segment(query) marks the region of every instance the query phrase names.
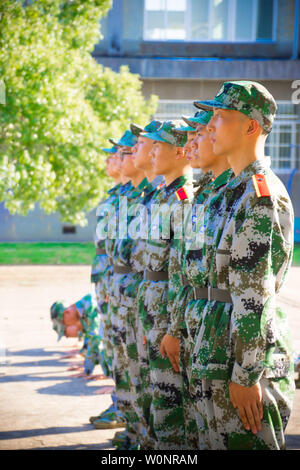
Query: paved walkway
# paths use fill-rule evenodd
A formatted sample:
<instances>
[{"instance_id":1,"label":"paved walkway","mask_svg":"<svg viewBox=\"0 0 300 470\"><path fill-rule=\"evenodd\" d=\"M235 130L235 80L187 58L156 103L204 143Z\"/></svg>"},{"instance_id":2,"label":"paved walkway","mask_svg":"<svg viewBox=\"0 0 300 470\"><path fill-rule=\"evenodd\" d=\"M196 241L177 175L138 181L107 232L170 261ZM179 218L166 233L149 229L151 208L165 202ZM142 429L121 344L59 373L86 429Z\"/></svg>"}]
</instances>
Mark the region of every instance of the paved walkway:
<instances>
[{"instance_id":1,"label":"paved walkway","mask_svg":"<svg viewBox=\"0 0 300 470\"><path fill-rule=\"evenodd\" d=\"M97 414L107 408L111 402L109 394L95 395L95 391L112 384L111 380L99 381L87 381L81 378L75 378L76 371L67 371L71 363L76 364L75 359L61 359L63 354L73 349L74 340L63 338L59 343L51 325L49 308L54 301L62 299L71 304L87 293L91 287L89 280L90 266L0 266L0 361L0 434L0 449L112 449L111 440L116 430L95 430L88 420L89 416ZM299 286L300 268L293 268L288 281L281 295L281 301L289 315L295 349L300 350L300 295ZM300 449L300 390L297 390L294 403L294 408L287 430L287 443L289 449ZM98 365L95 372L102 373Z\"/></svg>"}]
</instances>

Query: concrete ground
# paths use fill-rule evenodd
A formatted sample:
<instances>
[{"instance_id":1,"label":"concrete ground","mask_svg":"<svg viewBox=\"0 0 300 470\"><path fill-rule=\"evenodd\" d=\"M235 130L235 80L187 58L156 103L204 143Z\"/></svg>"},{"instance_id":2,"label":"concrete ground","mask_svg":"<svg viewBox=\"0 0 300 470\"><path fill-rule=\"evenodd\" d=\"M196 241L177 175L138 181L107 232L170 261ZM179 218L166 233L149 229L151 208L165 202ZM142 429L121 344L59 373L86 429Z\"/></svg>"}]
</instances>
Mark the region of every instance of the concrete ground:
<instances>
[{"instance_id":1,"label":"concrete ground","mask_svg":"<svg viewBox=\"0 0 300 470\"><path fill-rule=\"evenodd\" d=\"M61 299L70 304L77 300L90 291L91 287L89 280L90 266L0 266L0 404L0 450L29 449L112 449L111 439L117 430L96 430L89 423L89 417L99 413L108 407L111 402L110 395L93 393L113 384L111 380L88 381L73 376L78 372L66 370L72 365L83 363L72 359L61 359L62 355L73 349L77 342L71 339L63 338L57 343L57 337L51 326L49 308L54 301ZM300 268L293 268L280 296L280 302L288 313L294 342L294 348L300 352L300 295L299 286ZM300 390L297 388L292 413L286 432L288 449L300 449ZM96 366L95 373L101 373L100 367Z\"/></svg>"}]
</instances>

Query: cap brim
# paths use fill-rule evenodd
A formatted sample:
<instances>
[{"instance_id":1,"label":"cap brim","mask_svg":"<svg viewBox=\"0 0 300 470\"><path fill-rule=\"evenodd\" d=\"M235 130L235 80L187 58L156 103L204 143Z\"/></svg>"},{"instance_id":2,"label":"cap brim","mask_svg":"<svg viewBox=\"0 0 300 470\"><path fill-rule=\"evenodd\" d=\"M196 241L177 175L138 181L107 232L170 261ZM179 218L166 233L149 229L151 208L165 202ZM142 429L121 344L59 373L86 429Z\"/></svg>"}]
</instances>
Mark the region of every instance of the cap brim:
<instances>
[{"instance_id":1,"label":"cap brim","mask_svg":"<svg viewBox=\"0 0 300 470\"><path fill-rule=\"evenodd\" d=\"M106 153L113 154L111 153L116 153L116 150L114 150L111 148L101 148L102 151Z\"/></svg>"},{"instance_id":2,"label":"cap brim","mask_svg":"<svg viewBox=\"0 0 300 470\"><path fill-rule=\"evenodd\" d=\"M122 146L121 145L112 139L110 137L109 140L108 138L109 142L118 147Z\"/></svg>"},{"instance_id":3,"label":"cap brim","mask_svg":"<svg viewBox=\"0 0 300 470\"><path fill-rule=\"evenodd\" d=\"M181 134L185 134L187 132L194 132L197 130L193 127L189 126L183 127L185 126L179 128L175 128L174 131L175 132L177 132Z\"/></svg>"},{"instance_id":4,"label":"cap brim","mask_svg":"<svg viewBox=\"0 0 300 470\"><path fill-rule=\"evenodd\" d=\"M137 136L142 132L145 130L140 126L136 124L132 123L130 125L131 132L136 136Z\"/></svg>"},{"instance_id":5,"label":"cap brim","mask_svg":"<svg viewBox=\"0 0 300 470\"><path fill-rule=\"evenodd\" d=\"M235 109L219 102L216 100L209 100L205 101L194 101L194 103L193 103L195 107L202 109L206 111L211 111L215 108L234 110L236 110Z\"/></svg>"},{"instance_id":6,"label":"cap brim","mask_svg":"<svg viewBox=\"0 0 300 470\"><path fill-rule=\"evenodd\" d=\"M152 140L157 141L168 143L167 141L161 138L159 134L155 133L142 133L141 135L144 137L146 137Z\"/></svg>"},{"instance_id":7,"label":"cap brim","mask_svg":"<svg viewBox=\"0 0 300 470\"><path fill-rule=\"evenodd\" d=\"M183 121L187 123L189 127L195 128L197 124L194 125L193 121L191 120L194 119L189 117L183 116L182 115L182 119L185 120ZM194 128L193 130L195 130Z\"/></svg>"}]
</instances>

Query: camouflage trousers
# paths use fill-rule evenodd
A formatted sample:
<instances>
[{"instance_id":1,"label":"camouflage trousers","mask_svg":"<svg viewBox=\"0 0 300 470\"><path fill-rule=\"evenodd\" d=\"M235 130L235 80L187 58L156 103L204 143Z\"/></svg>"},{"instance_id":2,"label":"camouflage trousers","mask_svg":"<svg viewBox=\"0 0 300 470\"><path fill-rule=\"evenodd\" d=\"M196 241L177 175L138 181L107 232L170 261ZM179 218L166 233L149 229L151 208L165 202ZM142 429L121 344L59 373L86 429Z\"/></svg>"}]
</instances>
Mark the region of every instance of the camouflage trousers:
<instances>
[{"instance_id":1,"label":"camouflage trousers","mask_svg":"<svg viewBox=\"0 0 300 470\"><path fill-rule=\"evenodd\" d=\"M262 429L255 435L245 429L237 411L233 406L229 398L229 381L221 380L193 379L191 387L192 393L196 400L198 416L197 423L199 430L199 450L280 450L285 449L284 433L291 411L293 395L293 376L277 379L262 378L260 382L263 392L263 410Z\"/></svg>"},{"instance_id":2,"label":"camouflage trousers","mask_svg":"<svg viewBox=\"0 0 300 470\"><path fill-rule=\"evenodd\" d=\"M111 296L109 300L109 313L111 325L110 332L110 340L113 347L113 360L112 369L118 407L122 414L126 422L126 434L132 446L138 445L140 441L141 429L141 424L134 405L136 398L134 386L130 378L129 367L126 343L126 326L128 310L127 307L120 306L115 297Z\"/></svg>"},{"instance_id":3,"label":"camouflage trousers","mask_svg":"<svg viewBox=\"0 0 300 470\"><path fill-rule=\"evenodd\" d=\"M101 340L99 351L99 361L105 375L112 377L112 373L113 351L111 340L109 339L110 321L108 309L108 302L103 298L102 289L102 285L98 281L95 285L95 290L97 303L97 307L99 314L100 319L100 323L99 327Z\"/></svg>"},{"instance_id":4,"label":"camouflage trousers","mask_svg":"<svg viewBox=\"0 0 300 470\"><path fill-rule=\"evenodd\" d=\"M151 394L149 369L149 365L146 345L144 343L143 338L144 334L139 316L137 310L135 301L135 306L128 309L126 320L126 353L128 364L128 370L131 382L133 385L135 396L133 402L133 406L141 424L140 434L140 441L142 449L153 449L155 444L153 433L150 424L150 416Z\"/></svg>"},{"instance_id":5,"label":"camouflage trousers","mask_svg":"<svg viewBox=\"0 0 300 470\"><path fill-rule=\"evenodd\" d=\"M150 423L154 432L156 441L155 446L156 450L182 450L186 448L183 412L182 385L182 376L174 371L168 357L163 359L160 352L160 345L163 338L167 331L167 324L168 320L167 309L167 283L163 282L143 282L140 287L138 294L138 301L139 315L141 319L147 341L147 349L149 365L149 378L152 391L150 414Z\"/></svg>"},{"instance_id":6,"label":"camouflage trousers","mask_svg":"<svg viewBox=\"0 0 300 470\"><path fill-rule=\"evenodd\" d=\"M194 450L198 449L198 445L199 439L197 421L197 409L190 388L192 372L192 363L191 359L192 347L191 342L186 329L181 329L180 334L180 371L182 378L182 386L183 408L184 421L186 440L186 449L190 450Z\"/></svg>"}]
</instances>

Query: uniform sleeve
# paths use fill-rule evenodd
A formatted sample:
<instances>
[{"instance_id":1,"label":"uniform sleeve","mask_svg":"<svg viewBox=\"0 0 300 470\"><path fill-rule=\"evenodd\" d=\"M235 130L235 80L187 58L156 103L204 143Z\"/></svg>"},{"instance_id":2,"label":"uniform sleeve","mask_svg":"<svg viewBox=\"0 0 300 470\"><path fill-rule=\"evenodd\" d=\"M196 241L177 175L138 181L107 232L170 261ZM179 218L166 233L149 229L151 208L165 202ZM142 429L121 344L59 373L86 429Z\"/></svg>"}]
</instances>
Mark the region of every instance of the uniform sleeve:
<instances>
[{"instance_id":1,"label":"uniform sleeve","mask_svg":"<svg viewBox=\"0 0 300 470\"><path fill-rule=\"evenodd\" d=\"M253 198L238 214L234 221L236 229L231 244L229 268L229 287L233 302L233 308L230 325L234 363L231 380L236 383L248 387L252 386L260 380L265 369L267 351L275 341L276 332L275 323L275 296L282 283L291 261L292 247L293 217L287 200L275 201L269 197Z\"/></svg>"},{"instance_id":2,"label":"uniform sleeve","mask_svg":"<svg viewBox=\"0 0 300 470\"><path fill-rule=\"evenodd\" d=\"M178 338L180 337L180 325L182 321L181 315L177 308L177 303L176 298L179 292L181 285L179 273L180 273L181 267L179 261L181 250L182 245L178 239L170 249L169 270L168 297L168 304L169 324L167 333L171 336Z\"/></svg>"},{"instance_id":3,"label":"uniform sleeve","mask_svg":"<svg viewBox=\"0 0 300 470\"><path fill-rule=\"evenodd\" d=\"M171 218L173 239L171 244L168 268L169 281L168 284L168 304L169 324L167 334L176 338L180 338L180 332L184 319L184 315L177 299L182 287L181 282L180 274L182 270L182 263L184 246L185 224L187 218L190 214L189 211L191 207L188 202L191 202L187 199L176 205L176 215Z\"/></svg>"}]
</instances>

